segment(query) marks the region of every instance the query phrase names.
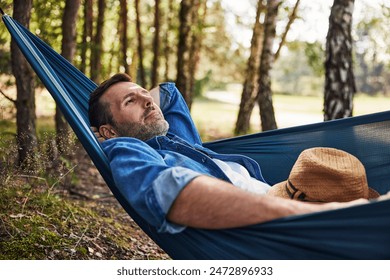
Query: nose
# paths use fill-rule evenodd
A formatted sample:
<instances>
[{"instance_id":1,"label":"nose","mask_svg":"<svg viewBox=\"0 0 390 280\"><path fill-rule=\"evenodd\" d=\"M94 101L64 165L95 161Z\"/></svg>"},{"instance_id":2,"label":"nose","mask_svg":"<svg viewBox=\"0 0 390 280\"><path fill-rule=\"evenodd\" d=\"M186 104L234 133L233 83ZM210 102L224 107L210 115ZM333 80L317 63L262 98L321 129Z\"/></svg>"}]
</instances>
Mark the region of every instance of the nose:
<instances>
[{"instance_id":1,"label":"nose","mask_svg":"<svg viewBox=\"0 0 390 280\"><path fill-rule=\"evenodd\" d=\"M150 95L144 94L143 93L143 97L145 102L144 104L146 108L149 107L153 106L153 99Z\"/></svg>"}]
</instances>

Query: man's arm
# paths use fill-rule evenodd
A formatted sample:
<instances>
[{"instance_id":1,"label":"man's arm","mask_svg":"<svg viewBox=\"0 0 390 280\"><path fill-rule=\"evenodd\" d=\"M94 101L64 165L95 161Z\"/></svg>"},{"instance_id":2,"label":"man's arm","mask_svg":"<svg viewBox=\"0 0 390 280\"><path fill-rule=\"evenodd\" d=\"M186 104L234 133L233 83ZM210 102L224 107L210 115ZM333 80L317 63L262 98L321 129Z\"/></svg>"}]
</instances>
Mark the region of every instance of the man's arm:
<instances>
[{"instance_id":1,"label":"man's arm","mask_svg":"<svg viewBox=\"0 0 390 280\"><path fill-rule=\"evenodd\" d=\"M301 214L334 209L366 203L368 201L363 199L345 203L314 204L302 202L275 197L260 195L255 195L237 188L230 184L221 180L206 176L199 176L192 180L180 193L174 202L167 215L168 220L175 223L197 228L218 229L245 226L264 222L291 215Z\"/></svg>"},{"instance_id":2,"label":"man's arm","mask_svg":"<svg viewBox=\"0 0 390 280\"><path fill-rule=\"evenodd\" d=\"M172 83L164 83L160 85L160 107L164 115L165 120L169 123L169 132L181 138L191 144L203 145L198 131L192 118L188 107L182 95L176 86Z\"/></svg>"}]
</instances>

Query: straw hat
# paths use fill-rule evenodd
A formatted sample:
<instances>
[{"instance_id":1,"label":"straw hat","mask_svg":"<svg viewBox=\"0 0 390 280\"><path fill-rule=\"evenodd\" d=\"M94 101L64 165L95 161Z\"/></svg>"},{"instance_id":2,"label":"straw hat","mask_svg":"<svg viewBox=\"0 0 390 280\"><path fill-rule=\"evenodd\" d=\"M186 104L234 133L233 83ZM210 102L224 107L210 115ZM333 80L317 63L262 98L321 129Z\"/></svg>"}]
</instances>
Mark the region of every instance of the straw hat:
<instances>
[{"instance_id":1,"label":"straw hat","mask_svg":"<svg viewBox=\"0 0 390 280\"><path fill-rule=\"evenodd\" d=\"M354 156L346 152L331 148L312 148L303 151L299 156L290 173L288 180L274 185L267 193L269 195L304 201L321 202L344 202L362 198L371 199L380 196L376 191L368 187L365 169L362 163Z\"/></svg>"}]
</instances>

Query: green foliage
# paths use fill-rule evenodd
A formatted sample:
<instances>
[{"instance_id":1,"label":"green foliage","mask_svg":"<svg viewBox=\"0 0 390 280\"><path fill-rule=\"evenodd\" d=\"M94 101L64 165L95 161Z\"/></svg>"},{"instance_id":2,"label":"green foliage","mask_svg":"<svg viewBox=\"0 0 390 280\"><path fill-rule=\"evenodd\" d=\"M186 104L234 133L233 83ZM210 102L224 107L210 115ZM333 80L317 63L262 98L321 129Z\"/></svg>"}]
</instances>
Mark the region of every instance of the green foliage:
<instances>
[{"instance_id":1,"label":"green foliage","mask_svg":"<svg viewBox=\"0 0 390 280\"><path fill-rule=\"evenodd\" d=\"M320 96L323 92L323 78L319 73L321 70L321 59L320 57L324 55L321 51L321 47L319 43L315 43L308 47L308 43L304 42L296 41L287 43L287 52L282 53L278 60L276 61L272 71L273 87L274 92L297 95L309 95ZM307 51L307 47L312 50ZM312 58L308 59L308 54ZM316 71L312 69L316 67Z\"/></svg>"},{"instance_id":2,"label":"green foliage","mask_svg":"<svg viewBox=\"0 0 390 280\"><path fill-rule=\"evenodd\" d=\"M194 96L197 97L198 97L202 96L209 86L209 84L212 73L211 71L208 71L204 77L195 81Z\"/></svg>"},{"instance_id":3,"label":"green foliage","mask_svg":"<svg viewBox=\"0 0 390 280\"><path fill-rule=\"evenodd\" d=\"M390 45L390 39L388 26L390 23L390 8L383 5L381 10L376 7L375 8L369 5L367 5L362 19L356 24L355 35L357 39L355 47L355 74L358 91L374 95L378 93L386 93L386 89L390 86L389 76L390 60L390 54L388 46Z\"/></svg>"},{"instance_id":4,"label":"green foliage","mask_svg":"<svg viewBox=\"0 0 390 280\"><path fill-rule=\"evenodd\" d=\"M235 42L228 31L226 29L225 16L225 12L219 1L215 1L209 6L204 29L204 34L202 51L198 74L201 77L205 77L209 72L213 74L209 76L214 84L220 84L232 82L241 82L244 80L243 73L245 73L246 65L245 51L243 46Z\"/></svg>"},{"instance_id":5,"label":"green foliage","mask_svg":"<svg viewBox=\"0 0 390 280\"><path fill-rule=\"evenodd\" d=\"M11 62L10 55L10 36L8 36L8 32L1 32L0 35L0 64L1 72L0 74L11 74L11 65L10 60ZM4 25L3 27L2 25L1 29L5 29Z\"/></svg>"},{"instance_id":6,"label":"green foliage","mask_svg":"<svg viewBox=\"0 0 390 280\"><path fill-rule=\"evenodd\" d=\"M219 1L214 1L209 5L206 20L203 27L204 31L203 46L197 79L203 79L209 71L214 73L211 79L215 84L228 82L232 80L242 81L246 62L244 57L245 50L241 45L235 44L225 26L225 12ZM57 52L61 52L62 29L61 29L63 10L65 6L65 0L53 1L35 0L33 4L30 30L54 48ZM107 0L106 5L103 35L102 77L107 77L116 72L123 71L120 59L120 46L118 22L119 0ZM180 2L173 0L172 7L168 7L168 1L162 1L161 6L161 37L162 41L161 48L165 48L165 37L170 48L168 80L176 80L176 69L177 36L179 25L178 16ZM146 72L150 77L153 56L154 57L152 45L154 36L154 0L142 1L141 10L141 23L144 45L144 64ZM2 72L11 73L10 64L9 44L2 43L11 41L8 32L0 32L0 63ZM129 24L128 33L129 46L127 54L130 60L133 75L137 68L137 43L134 24ZM79 13L77 25L77 49L74 64L79 66L81 61L80 55L82 46L81 42L85 17L82 3ZM134 22L135 18L134 2L128 1L128 12L129 22ZM165 58L162 50L160 50L160 76L162 82L165 72ZM93 1L95 17L97 13L97 2ZM168 15L172 18L169 28L167 24ZM94 35L96 27L96 20L94 20ZM87 52L87 62L91 53ZM7 1L11 7L12 1ZM89 71L87 66L86 75ZM230 62L228 67L225 66Z\"/></svg>"},{"instance_id":7,"label":"green foliage","mask_svg":"<svg viewBox=\"0 0 390 280\"><path fill-rule=\"evenodd\" d=\"M10 35L6 30L5 26L1 21L0 32L0 75L3 74L11 74L11 65L10 60L11 62L10 45L11 39ZM1 6L0 6L6 14L11 14L12 12L12 1L8 0L4 1L1 1Z\"/></svg>"},{"instance_id":8,"label":"green foliage","mask_svg":"<svg viewBox=\"0 0 390 280\"><path fill-rule=\"evenodd\" d=\"M57 52L61 52L62 32L61 25L62 27L62 20L63 10L65 6L65 1L56 1L34 0L33 7L31 12L32 14L31 18L30 29L33 33L37 34L40 38L53 47Z\"/></svg>"},{"instance_id":9,"label":"green foliage","mask_svg":"<svg viewBox=\"0 0 390 280\"><path fill-rule=\"evenodd\" d=\"M325 70L324 66L325 56L325 51L322 44L318 41L313 43L307 42L305 44L305 54L307 58L308 65L311 67L315 74L319 77L324 75Z\"/></svg>"}]
</instances>

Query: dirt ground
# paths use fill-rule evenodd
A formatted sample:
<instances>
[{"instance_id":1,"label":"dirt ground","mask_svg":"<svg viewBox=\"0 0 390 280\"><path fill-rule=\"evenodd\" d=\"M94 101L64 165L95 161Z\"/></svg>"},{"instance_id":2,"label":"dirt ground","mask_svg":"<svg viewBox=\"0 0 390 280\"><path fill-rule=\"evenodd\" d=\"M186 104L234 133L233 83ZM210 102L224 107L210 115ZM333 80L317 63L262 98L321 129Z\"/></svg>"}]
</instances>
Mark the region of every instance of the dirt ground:
<instances>
[{"instance_id":1,"label":"dirt ground","mask_svg":"<svg viewBox=\"0 0 390 280\"><path fill-rule=\"evenodd\" d=\"M146 235L123 209L119 203L115 198L106 184L102 177L85 151L82 147L78 147L73 160L78 163L75 169L78 180L77 184L71 184L65 191L70 198L74 200L87 202L100 215L104 217L113 217L115 224L121 225L128 233L128 239L131 249L127 251L119 250L115 244L104 244L104 237L96 243L103 243L97 246L105 248L106 257L101 254L96 257L106 259L112 258L119 259L169 259L169 256L161 249ZM119 234L123 234L124 230L122 229ZM113 225L107 225L111 227Z\"/></svg>"}]
</instances>

